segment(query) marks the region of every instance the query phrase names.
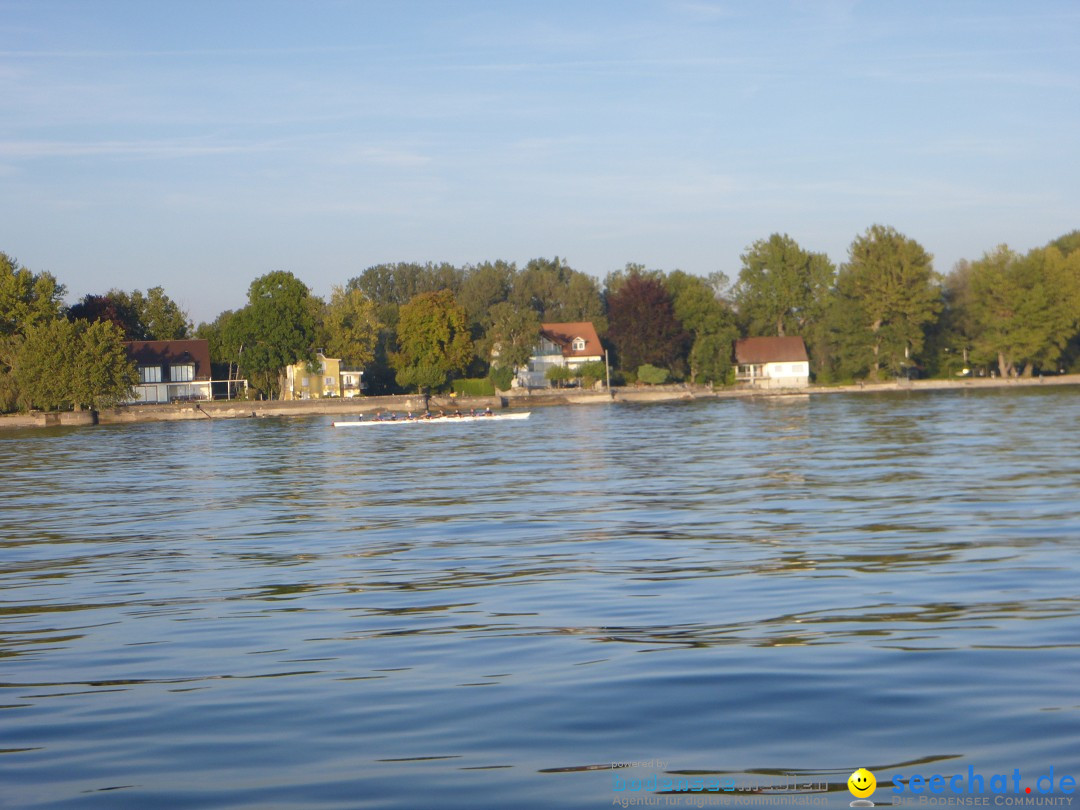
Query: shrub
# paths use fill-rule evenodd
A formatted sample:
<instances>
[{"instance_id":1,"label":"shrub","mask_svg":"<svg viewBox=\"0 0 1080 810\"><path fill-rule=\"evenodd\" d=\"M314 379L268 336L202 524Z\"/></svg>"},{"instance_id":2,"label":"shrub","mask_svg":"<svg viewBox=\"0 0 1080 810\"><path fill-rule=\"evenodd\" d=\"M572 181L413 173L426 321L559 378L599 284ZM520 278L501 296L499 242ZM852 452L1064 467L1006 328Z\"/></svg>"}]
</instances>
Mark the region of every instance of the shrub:
<instances>
[{"instance_id":1,"label":"shrub","mask_svg":"<svg viewBox=\"0 0 1080 810\"><path fill-rule=\"evenodd\" d=\"M658 368L650 364L644 364L638 368L637 377L640 382L652 385L657 385L662 384L668 380L669 374L667 369Z\"/></svg>"},{"instance_id":2,"label":"shrub","mask_svg":"<svg viewBox=\"0 0 1080 810\"><path fill-rule=\"evenodd\" d=\"M506 391L510 390L514 376L514 370L508 366L502 366L500 367L492 367L489 371L488 379L490 380L496 390Z\"/></svg>"},{"instance_id":3,"label":"shrub","mask_svg":"<svg viewBox=\"0 0 1080 810\"><path fill-rule=\"evenodd\" d=\"M548 368L545 374L546 379L555 384L556 387L561 387L562 383L568 382L569 380L574 379L575 375L570 369L565 366L557 365Z\"/></svg>"},{"instance_id":4,"label":"shrub","mask_svg":"<svg viewBox=\"0 0 1080 810\"><path fill-rule=\"evenodd\" d=\"M452 380L453 392L460 396L479 397L494 396L495 392L495 386L490 378L465 378Z\"/></svg>"},{"instance_id":5,"label":"shrub","mask_svg":"<svg viewBox=\"0 0 1080 810\"><path fill-rule=\"evenodd\" d=\"M601 381L606 379L606 367L604 362L600 361L594 361L582 365L577 369L576 374L581 378L583 387L588 388L592 388L596 382Z\"/></svg>"}]
</instances>

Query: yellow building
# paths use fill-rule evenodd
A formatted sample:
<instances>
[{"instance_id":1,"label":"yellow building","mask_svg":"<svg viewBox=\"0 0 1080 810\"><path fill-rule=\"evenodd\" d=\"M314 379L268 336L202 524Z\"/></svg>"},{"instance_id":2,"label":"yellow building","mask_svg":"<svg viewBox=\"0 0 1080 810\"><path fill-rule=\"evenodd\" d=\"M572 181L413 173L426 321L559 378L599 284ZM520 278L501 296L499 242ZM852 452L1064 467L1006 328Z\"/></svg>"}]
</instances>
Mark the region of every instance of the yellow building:
<instances>
[{"instance_id":1,"label":"yellow building","mask_svg":"<svg viewBox=\"0 0 1080 810\"><path fill-rule=\"evenodd\" d=\"M339 358L326 358L320 349L317 353L315 363L302 362L287 366L282 376L281 395L283 400L295 400L340 397L348 398L360 396L364 386L362 379L363 370L353 368L343 367Z\"/></svg>"},{"instance_id":2,"label":"yellow building","mask_svg":"<svg viewBox=\"0 0 1080 810\"><path fill-rule=\"evenodd\" d=\"M313 399L343 396L340 359L326 357L319 351L314 363L300 362L286 367L282 387L282 399L287 400Z\"/></svg>"}]
</instances>

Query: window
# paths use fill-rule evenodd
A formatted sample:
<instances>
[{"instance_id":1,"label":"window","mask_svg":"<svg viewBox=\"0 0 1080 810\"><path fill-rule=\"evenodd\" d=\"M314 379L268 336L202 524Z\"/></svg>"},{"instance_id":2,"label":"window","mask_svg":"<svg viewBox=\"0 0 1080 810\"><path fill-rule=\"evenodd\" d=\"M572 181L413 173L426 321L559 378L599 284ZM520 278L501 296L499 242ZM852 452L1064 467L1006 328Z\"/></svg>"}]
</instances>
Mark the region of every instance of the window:
<instances>
[{"instance_id":1,"label":"window","mask_svg":"<svg viewBox=\"0 0 1080 810\"><path fill-rule=\"evenodd\" d=\"M309 386L309 378L305 376L301 378L301 386L305 388Z\"/></svg>"},{"instance_id":2,"label":"window","mask_svg":"<svg viewBox=\"0 0 1080 810\"><path fill-rule=\"evenodd\" d=\"M572 347L574 351L584 351L586 342L583 338L575 337L572 343Z\"/></svg>"},{"instance_id":3,"label":"window","mask_svg":"<svg viewBox=\"0 0 1080 810\"><path fill-rule=\"evenodd\" d=\"M194 364L175 364L170 367L170 378L172 382L186 382L194 380Z\"/></svg>"},{"instance_id":4,"label":"window","mask_svg":"<svg viewBox=\"0 0 1080 810\"><path fill-rule=\"evenodd\" d=\"M327 376L324 383L326 388L334 387L335 382L333 377Z\"/></svg>"},{"instance_id":5,"label":"window","mask_svg":"<svg viewBox=\"0 0 1080 810\"><path fill-rule=\"evenodd\" d=\"M140 383L157 383L161 381L161 366L141 366L138 368Z\"/></svg>"}]
</instances>

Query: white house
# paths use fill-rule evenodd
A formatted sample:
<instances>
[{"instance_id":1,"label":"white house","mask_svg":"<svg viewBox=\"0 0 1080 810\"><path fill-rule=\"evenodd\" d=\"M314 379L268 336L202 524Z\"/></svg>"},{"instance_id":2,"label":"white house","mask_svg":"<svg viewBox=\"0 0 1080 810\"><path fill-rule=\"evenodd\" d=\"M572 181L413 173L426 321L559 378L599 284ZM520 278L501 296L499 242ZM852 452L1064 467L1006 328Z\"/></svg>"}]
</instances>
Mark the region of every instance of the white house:
<instances>
[{"instance_id":1,"label":"white house","mask_svg":"<svg viewBox=\"0 0 1080 810\"><path fill-rule=\"evenodd\" d=\"M527 365L518 369L513 383L515 387L535 388L548 387L550 383L546 376L548 369L554 366L565 366L573 370L589 362L604 361L604 352L595 328L591 322L545 323L541 325L540 341Z\"/></svg>"},{"instance_id":2,"label":"white house","mask_svg":"<svg viewBox=\"0 0 1080 810\"><path fill-rule=\"evenodd\" d=\"M785 388L806 387L809 383L809 363L805 345L802 337L752 337L735 341L736 381L763 388Z\"/></svg>"},{"instance_id":3,"label":"white house","mask_svg":"<svg viewBox=\"0 0 1080 810\"><path fill-rule=\"evenodd\" d=\"M129 403L166 403L179 400L211 400L213 396L211 381L211 370L208 341L199 339L138 341L124 343L128 355L138 366L139 382L135 387L135 396Z\"/></svg>"}]
</instances>

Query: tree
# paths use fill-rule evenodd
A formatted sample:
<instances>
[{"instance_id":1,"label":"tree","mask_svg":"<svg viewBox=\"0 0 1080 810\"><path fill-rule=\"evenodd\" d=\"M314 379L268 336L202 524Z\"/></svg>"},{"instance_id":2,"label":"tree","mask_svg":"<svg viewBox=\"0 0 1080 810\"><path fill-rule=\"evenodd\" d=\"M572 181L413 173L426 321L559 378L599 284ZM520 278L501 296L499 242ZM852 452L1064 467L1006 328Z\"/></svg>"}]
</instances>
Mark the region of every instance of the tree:
<instances>
[{"instance_id":1,"label":"tree","mask_svg":"<svg viewBox=\"0 0 1080 810\"><path fill-rule=\"evenodd\" d=\"M564 295L562 288L569 268L556 256L553 260L541 259L531 260L515 277L509 301L520 309L531 308L540 320L547 321L559 320L557 313L561 308Z\"/></svg>"},{"instance_id":2,"label":"tree","mask_svg":"<svg viewBox=\"0 0 1080 810\"><path fill-rule=\"evenodd\" d=\"M14 371L24 335L28 329L58 320L62 314L65 289L50 273L34 273L4 253L0 251L0 412L7 412L17 408L19 397L18 383Z\"/></svg>"},{"instance_id":3,"label":"tree","mask_svg":"<svg viewBox=\"0 0 1080 810\"><path fill-rule=\"evenodd\" d=\"M1031 375L1035 366L1055 368L1063 349L1076 333L1080 316L1080 251L1065 257L1057 247L1037 248L1022 258L1003 245L971 265L971 312L974 323L973 347L978 360L996 362L1001 376Z\"/></svg>"},{"instance_id":4,"label":"tree","mask_svg":"<svg viewBox=\"0 0 1080 810\"><path fill-rule=\"evenodd\" d=\"M545 378L557 388L561 388L566 383L575 378L575 373L568 367L564 365L552 365L545 370Z\"/></svg>"},{"instance_id":5,"label":"tree","mask_svg":"<svg viewBox=\"0 0 1080 810\"><path fill-rule=\"evenodd\" d=\"M483 263L467 270L458 299L464 308L468 319L474 328L474 338L479 338L490 329L492 321L491 311L496 305L507 301L511 291L517 271L514 264L501 261Z\"/></svg>"},{"instance_id":6,"label":"tree","mask_svg":"<svg viewBox=\"0 0 1080 810\"><path fill-rule=\"evenodd\" d=\"M449 289L456 295L462 285L464 277L463 271L447 263L435 264L396 263L371 266L345 284L347 290L360 289L375 303L377 319L382 326L375 349L375 356L371 365L365 369L365 379L372 393L392 393L395 389L395 370L392 363L400 308L418 294Z\"/></svg>"},{"instance_id":7,"label":"tree","mask_svg":"<svg viewBox=\"0 0 1080 810\"><path fill-rule=\"evenodd\" d=\"M620 367L625 370L631 370L648 363L670 368L684 357L690 338L675 315L671 296L660 278L632 271L616 290L608 296L609 316L609 337L613 344Z\"/></svg>"},{"instance_id":8,"label":"tree","mask_svg":"<svg viewBox=\"0 0 1080 810\"><path fill-rule=\"evenodd\" d=\"M972 350L977 329L973 318L974 308L972 285L973 264L965 260L960 260L943 280L942 289L942 310L937 320L927 332L924 354L930 371L937 376L951 377L963 374L965 368L969 369L973 361Z\"/></svg>"},{"instance_id":9,"label":"tree","mask_svg":"<svg viewBox=\"0 0 1080 810\"><path fill-rule=\"evenodd\" d=\"M160 285L147 290L145 295L138 289L129 293L118 289L112 289L102 295L88 294L70 309L68 315L71 320L103 321L112 322L123 331L126 340L170 340L187 338L191 330L191 324L185 312L166 294Z\"/></svg>"},{"instance_id":10,"label":"tree","mask_svg":"<svg viewBox=\"0 0 1080 810\"><path fill-rule=\"evenodd\" d=\"M598 285L595 279L570 267L564 259L556 257L550 260L541 258L532 260L515 276L509 299L518 308L532 308L540 320L546 322L592 322L599 332L605 331L606 325L603 302Z\"/></svg>"},{"instance_id":11,"label":"tree","mask_svg":"<svg viewBox=\"0 0 1080 810\"><path fill-rule=\"evenodd\" d=\"M941 309L941 291L932 267L932 258L918 243L889 227L875 225L854 240L849 250L849 260L841 269L837 278L836 293L831 310L832 326L841 363L849 373L868 372L871 379L877 379L883 368L899 374L923 349L926 329Z\"/></svg>"},{"instance_id":12,"label":"tree","mask_svg":"<svg viewBox=\"0 0 1080 810\"><path fill-rule=\"evenodd\" d=\"M192 325L186 313L166 294L160 285L148 289L145 296L137 289L131 294L130 299L136 313L141 333L141 340L172 340L188 338Z\"/></svg>"},{"instance_id":13,"label":"tree","mask_svg":"<svg viewBox=\"0 0 1080 810\"><path fill-rule=\"evenodd\" d=\"M280 384L279 377L283 367L297 362L314 360L315 310L322 303L312 296L308 287L288 271L275 271L255 279L249 287L247 306L238 312L229 320L225 341L238 346L237 361L255 388L270 396L276 395Z\"/></svg>"},{"instance_id":14,"label":"tree","mask_svg":"<svg viewBox=\"0 0 1080 810\"><path fill-rule=\"evenodd\" d=\"M535 312L531 309L520 309L507 302L503 302L491 307L492 325L484 341L487 354L493 365L513 369L526 365L539 342L541 324Z\"/></svg>"},{"instance_id":15,"label":"tree","mask_svg":"<svg viewBox=\"0 0 1080 810\"><path fill-rule=\"evenodd\" d=\"M138 378L134 362L129 359L123 347L124 336L118 327L108 321L56 320L28 328L16 358L15 372L22 407L48 410L110 407L131 397Z\"/></svg>"},{"instance_id":16,"label":"tree","mask_svg":"<svg viewBox=\"0 0 1080 810\"><path fill-rule=\"evenodd\" d=\"M236 313L232 310L227 310L220 313L214 321L200 323L194 331L195 338L207 340L211 362L215 364L222 364L235 363L239 350L239 344L233 345L229 340L229 324Z\"/></svg>"},{"instance_id":17,"label":"tree","mask_svg":"<svg viewBox=\"0 0 1080 810\"><path fill-rule=\"evenodd\" d=\"M690 369L690 382L726 382L730 371L733 343L738 334L734 322L734 316L727 304L718 297L717 283L676 270L667 276L666 285L672 297L675 316L691 333L692 343L687 357Z\"/></svg>"},{"instance_id":18,"label":"tree","mask_svg":"<svg viewBox=\"0 0 1080 810\"><path fill-rule=\"evenodd\" d=\"M823 314L822 304L832 284L834 269L826 256L805 251L789 236L774 233L767 239L757 241L742 256L743 266L734 290L736 307L749 335L801 335L810 322Z\"/></svg>"},{"instance_id":19,"label":"tree","mask_svg":"<svg viewBox=\"0 0 1080 810\"><path fill-rule=\"evenodd\" d=\"M567 268L564 287L561 292L559 306L550 319L559 322L589 322L593 324L598 333L602 335L607 331L608 323L598 282L595 278L584 273Z\"/></svg>"},{"instance_id":20,"label":"tree","mask_svg":"<svg viewBox=\"0 0 1080 810\"><path fill-rule=\"evenodd\" d=\"M111 291L102 295L88 294L68 309L68 318L73 321L80 320L91 322L108 322L116 326L128 341L144 339L137 311L129 296L117 291Z\"/></svg>"},{"instance_id":21,"label":"tree","mask_svg":"<svg viewBox=\"0 0 1080 810\"><path fill-rule=\"evenodd\" d=\"M374 302L358 289L348 290L336 284L332 289L331 296L323 311L322 328L324 350L328 356L340 358L345 365L362 367L373 362L381 326L377 318Z\"/></svg>"},{"instance_id":22,"label":"tree","mask_svg":"<svg viewBox=\"0 0 1080 810\"><path fill-rule=\"evenodd\" d=\"M19 391L14 371L17 364L17 358L23 339L22 335L14 334L10 335L0 335L0 413L6 413L14 410L18 407Z\"/></svg>"},{"instance_id":23,"label":"tree","mask_svg":"<svg viewBox=\"0 0 1080 810\"><path fill-rule=\"evenodd\" d=\"M0 336L23 334L27 328L57 319L61 316L63 298L66 290L49 272L34 273L25 267L19 266L17 260L0 251Z\"/></svg>"},{"instance_id":24,"label":"tree","mask_svg":"<svg viewBox=\"0 0 1080 810\"><path fill-rule=\"evenodd\" d=\"M398 350L390 359L397 372L397 382L404 387L435 388L445 385L450 374L463 372L473 357L473 346L464 309L458 304L450 290L418 294L400 309L397 327Z\"/></svg>"},{"instance_id":25,"label":"tree","mask_svg":"<svg viewBox=\"0 0 1080 810\"><path fill-rule=\"evenodd\" d=\"M576 375L581 381L584 388L593 388L597 382L605 381L607 377L607 369L606 364L602 361L594 361L581 364L575 371Z\"/></svg>"},{"instance_id":26,"label":"tree","mask_svg":"<svg viewBox=\"0 0 1080 810\"><path fill-rule=\"evenodd\" d=\"M1066 257L1075 252L1080 251L1080 230L1075 230L1052 241L1047 247L1055 247Z\"/></svg>"}]
</instances>

